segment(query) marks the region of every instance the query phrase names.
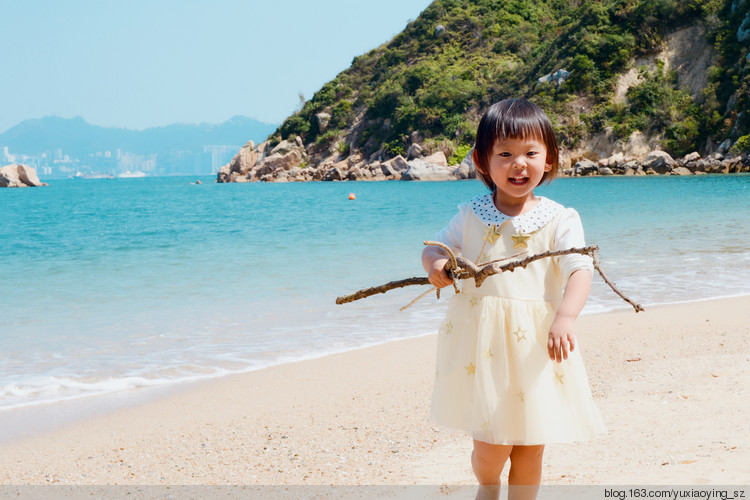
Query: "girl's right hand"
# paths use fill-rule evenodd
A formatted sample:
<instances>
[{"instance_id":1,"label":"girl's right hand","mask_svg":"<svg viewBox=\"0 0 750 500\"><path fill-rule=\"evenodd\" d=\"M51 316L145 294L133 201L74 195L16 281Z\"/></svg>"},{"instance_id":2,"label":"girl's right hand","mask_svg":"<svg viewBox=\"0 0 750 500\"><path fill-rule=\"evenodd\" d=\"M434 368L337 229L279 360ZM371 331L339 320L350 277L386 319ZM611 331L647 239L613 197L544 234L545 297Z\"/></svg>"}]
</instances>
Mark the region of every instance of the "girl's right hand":
<instances>
[{"instance_id":1,"label":"girl's right hand","mask_svg":"<svg viewBox=\"0 0 750 500\"><path fill-rule=\"evenodd\" d=\"M449 259L445 258L438 258L432 262L428 270L428 278L431 284L438 288L442 288L453 284L453 280L449 276L444 266L448 263Z\"/></svg>"}]
</instances>

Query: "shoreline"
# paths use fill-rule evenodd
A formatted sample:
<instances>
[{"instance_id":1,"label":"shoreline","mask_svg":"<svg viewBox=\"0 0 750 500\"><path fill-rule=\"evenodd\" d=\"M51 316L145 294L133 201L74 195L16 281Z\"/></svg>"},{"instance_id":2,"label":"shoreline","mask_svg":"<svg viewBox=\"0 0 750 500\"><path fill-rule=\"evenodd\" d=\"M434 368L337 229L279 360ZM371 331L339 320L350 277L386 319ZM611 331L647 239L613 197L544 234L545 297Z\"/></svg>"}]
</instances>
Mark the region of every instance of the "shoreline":
<instances>
[{"instance_id":1,"label":"shoreline","mask_svg":"<svg viewBox=\"0 0 750 500\"><path fill-rule=\"evenodd\" d=\"M235 372L210 375L201 378L179 379L148 386L141 386L94 394L84 394L63 399L35 402L24 405L0 409L0 446L15 443L19 441L55 431L66 426L76 424L94 417L101 416L143 405L180 392L189 391L191 387L207 384L230 377L239 377L282 366L308 362L398 342L429 337L436 334L427 333L410 337L381 340L368 344L332 351L326 351L297 359L284 359L273 362L268 365ZM14 432L22 432L22 436L9 436ZM28 426L34 426L39 428L32 430Z\"/></svg>"},{"instance_id":2,"label":"shoreline","mask_svg":"<svg viewBox=\"0 0 750 500\"><path fill-rule=\"evenodd\" d=\"M436 336L432 334L186 385L134 406L68 424L60 429L1 445L0 484L474 484L468 459L472 442L464 433L438 428L428 420ZM743 410L750 381L750 296L654 307L637 315L628 310L580 316L577 329L594 397L609 429L609 434L592 442L547 446L543 476L544 484L750 484L750 425Z\"/></svg>"},{"instance_id":3,"label":"shoreline","mask_svg":"<svg viewBox=\"0 0 750 500\"><path fill-rule=\"evenodd\" d=\"M319 359L406 340L428 337L435 333L425 333L409 337L378 340L370 343L338 350L325 351L293 359L283 358L265 365L227 373L211 374L205 376L159 382L152 385L131 387L112 391L89 394L82 394L56 400L33 402L27 404L0 409L0 446L38 435L54 431L62 427L85 420L92 416L104 415L134 407L186 389L198 384L208 383L228 377L242 376L275 367ZM646 305L647 309L655 307L678 305L746 297L750 298L750 293L742 293L714 297ZM583 311L581 317L632 311L632 306L625 304L605 310ZM14 434L22 433L20 437Z\"/></svg>"},{"instance_id":4,"label":"shoreline","mask_svg":"<svg viewBox=\"0 0 750 500\"><path fill-rule=\"evenodd\" d=\"M267 365L234 372L214 374L198 377L161 382L153 385L133 387L106 392L79 395L57 400L34 402L28 404L6 408L0 408L0 446L55 431L61 428L85 421L92 417L103 416L151 402L178 393L188 390L192 387L231 377L239 377L277 367L317 360L398 342L433 336L433 332L410 337L379 340L366 344L339 350L324 351L294 359L282 358ZM742 298L746 296L750 301L750 293L741 293L714 297L646 305L647 309ZM634 312L630 305L624 305L605 310L582 311L580 318L618 313Z\"/></svg>"},{"instance_id":5,"label":"shoreline","mask_svg":"<svg viewBox=\"0 0 750 500\"><path fill-rule=\"evenodd\" d=\"M385 153L382 148L376 151L368 149L336 152L320 151L313 143L305 145L301 136L295 135L283 140L279 137L269 138L256 146L252 140L246 143L229 162L220 168L216 175L216 183L273 182L292 182L362 180L372 181L391 180L423 181L460 180L477 177L470 150L460 153L453 147L442 150L436 147L427 149L413 138L408 150L397 153ZM584 149L560 151L560 174L573 177L622 175L626 176L671 175L688 176L715 173L735 173L750 172L750 156L743 152L715 152L704 158L696 151L676 159L661 149L653 149L645 144L637 150L610 151L608 157L602 158L598 152Z\"/></svg>"}]
</instances>

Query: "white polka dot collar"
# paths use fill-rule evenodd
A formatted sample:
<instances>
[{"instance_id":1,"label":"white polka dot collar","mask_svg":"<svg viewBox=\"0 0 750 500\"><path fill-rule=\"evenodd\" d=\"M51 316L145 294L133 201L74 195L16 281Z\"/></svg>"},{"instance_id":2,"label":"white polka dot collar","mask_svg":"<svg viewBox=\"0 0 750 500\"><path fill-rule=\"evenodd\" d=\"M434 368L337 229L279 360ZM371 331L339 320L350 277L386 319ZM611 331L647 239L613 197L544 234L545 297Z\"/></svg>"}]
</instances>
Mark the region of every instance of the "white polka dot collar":
<instances>
[{"instance_id":1,"label":"white polka dot collar","mask_svg":"<svg viewBox=\"0 0 750 500\"><path fill-rule=\"evenodd\" d=\"M471 207L473 211L477 216L485 225L490 226L494 225L498 227L509 219L517 233L530 233L539 229L548 223L561 212L565 207L545 197L539 197L539 203L530 211L515 217L511 217L501 212L494 204L491 192L474 198L471 202Z\"/></svg>"}]
</instances>

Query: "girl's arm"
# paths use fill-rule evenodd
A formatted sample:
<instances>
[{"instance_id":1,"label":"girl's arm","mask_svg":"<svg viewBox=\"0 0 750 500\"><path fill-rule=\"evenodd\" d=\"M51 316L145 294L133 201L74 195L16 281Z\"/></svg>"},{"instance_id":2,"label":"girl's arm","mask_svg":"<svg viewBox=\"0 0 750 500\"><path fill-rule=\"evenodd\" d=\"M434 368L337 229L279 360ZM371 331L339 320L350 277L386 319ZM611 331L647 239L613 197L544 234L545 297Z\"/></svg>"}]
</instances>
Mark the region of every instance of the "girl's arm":
<instances>
[{"instance_id":1,"label":"girl's arm","mask_svg":"<svg viewBox=\"0 0 750 500\"><path fill-rule=\"evenodd\" d=\"M587 301L591 286L592 276L590 271L581 268L571 274L566 285L562 300L549 331L548 344L548 352L551 360L559 362L568 358L568 354L574 350L575 345L574 322Z\"/></svg>"},{"instance_id":2,"label":"girl's arm","mask_svg":"<svg viewBox=\"0 0 750 500\"><path fill-rule=\"evenodd\" d=\"M426 246L422 253L422 263L424 268L428 274L428 278L431 284L438 288L446 287L454 282L451 279L445 269L445 265L449 260L445 253L440 248L432 246Z\"/></svg>"}]
</instances>

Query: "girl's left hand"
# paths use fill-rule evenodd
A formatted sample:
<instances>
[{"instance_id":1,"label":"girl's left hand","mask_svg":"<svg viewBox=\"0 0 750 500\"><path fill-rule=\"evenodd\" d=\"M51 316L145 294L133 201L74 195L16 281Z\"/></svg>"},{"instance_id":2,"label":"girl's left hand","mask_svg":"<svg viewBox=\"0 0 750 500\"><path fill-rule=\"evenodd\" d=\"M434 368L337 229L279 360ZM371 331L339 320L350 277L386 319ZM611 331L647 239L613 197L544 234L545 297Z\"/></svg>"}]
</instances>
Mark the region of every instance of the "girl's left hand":
<instances>
[{"instance_id":1,"label":"girl's left hand","mask_svg":"<svg viewBox=\"0 0 750 500\"><path fill-rule=\"evenodd\" d=\"M574 351L575 347L575 337L573 324L574 320L570 318L557 316L550 327L548 339L548 351L550 359L559 363L568 359L568 354Z\"/></svg>"}]
</instances>

